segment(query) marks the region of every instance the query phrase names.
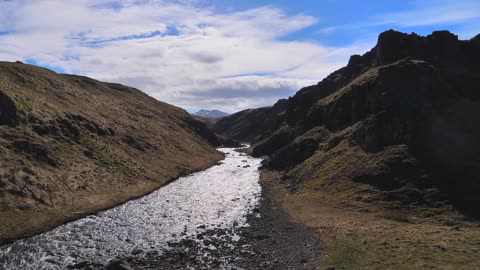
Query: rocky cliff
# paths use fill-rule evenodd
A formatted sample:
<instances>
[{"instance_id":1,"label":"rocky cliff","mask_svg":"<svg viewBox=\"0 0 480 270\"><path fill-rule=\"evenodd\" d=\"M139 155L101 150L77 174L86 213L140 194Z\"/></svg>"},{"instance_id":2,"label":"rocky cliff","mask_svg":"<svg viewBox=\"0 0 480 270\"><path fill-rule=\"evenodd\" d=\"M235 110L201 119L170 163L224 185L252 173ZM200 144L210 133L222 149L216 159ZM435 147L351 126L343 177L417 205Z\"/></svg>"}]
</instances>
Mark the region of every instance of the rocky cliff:
<instances>
[{"instance_id":1,"label":"rocky cliff","mask_svg":"<svg viewBox=\"0 0 480 270\"><path fill-rule=\"evenodd\" d=\"M229 116L220 119L213 125L212 130L217 133L242 142L256 142L270 135L279 127L282 122L286 107L286 100L280 100L272 107L267 107L256 109L250 109L238 112Z\"/></svg>"},{"instance_id":2,"label":"rocky cliff","mask_svg":"<svg viewBox=\"0 0 480 270\"><path fill-rule=\"evenodd\" d=\"M425 37L414 34L405 34L391 30L381 34L375 47L365 54L352 56L347 66L334 72L316 85L303 88L292 97L271 107L245 111L223 119L214 128L217 132L241 140L253 141L252 153L257 156L269 156L264 167L286 171L284 178L292 191L347 192L356 200L363 201L387 202L394 207L420 204L435 205L451 204L468 213L478 215L480 199L480 144L477 139L480 135L480 35L468 40L459 40L457 36L446 31L439 31Z\"/></svg>"},{"instance_id":3,"label":"rocky cliff","mask_svg":"<svg viewBox=\"0 0 480 270\"><path fill-rule=\"evenodd\" d=\"M48 229L61 223L117 204L152 191L179 176L211 166L223 157L213 147L219 143L217 137L202 123L194 119L184 110L156 100L136 89L118 84L100 82L86 77L57 74L49 70L20 63L1 62L0 68L0 241L26 236Z\"/></svg>"}]
</instances>

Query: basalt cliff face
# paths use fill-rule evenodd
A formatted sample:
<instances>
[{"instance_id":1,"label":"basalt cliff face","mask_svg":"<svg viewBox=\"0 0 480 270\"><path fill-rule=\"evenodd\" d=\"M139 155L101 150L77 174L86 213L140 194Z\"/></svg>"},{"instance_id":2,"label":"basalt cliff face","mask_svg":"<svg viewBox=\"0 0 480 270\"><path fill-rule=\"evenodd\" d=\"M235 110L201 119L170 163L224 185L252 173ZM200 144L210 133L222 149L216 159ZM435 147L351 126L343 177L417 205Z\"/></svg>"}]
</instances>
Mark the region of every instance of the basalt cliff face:
<instances>
[{"instance_id":1,"label":"basalt cliff face","mask_svg":"<svg viewBox=\"0 0 480 270\"><path fill-rule=\"evenodd\" d=\"M61 223L117 204L152 191L179 176L211 166L223 157L213 148L220 143L217 137L202 123L194 119L184 110L156 100L138 90L118 84L100 82L86 77L58 74L46 69L23 64L2 62L0 68L0 241L26 236L48 229Z\"/></svg>"},{"instance_id":2,"label":"basalt cliff face","mask_svg":"<svg viewBox=\"0 0 480 270\"><path fill-rule=\"evenodd\" d=\"M217 133L242 142L256 142L271 135L281 124L283 120L283 116L286 107L282 104L286 104L285 100L280 100L272 107L267 107L255 109L244 110L223 118L219 120L213 125L212 129Z\"/></svg>"},{"instance_id":3,"label":"basalt cliff face","mask_svg":"<svg viewBox=\"0 0 480 270\"><path fill-rule=\"evenodd\" d=\"M391 30L381 34L375 47L365 54L352 56L347 66L336 71L317 84L302 89L289 99L280 101L272 107L243 111L222 119L213 128L216 132L240 140L253 142L252 153L256 156L268 156L264 167L285 172L283 179L295 193L305 191L347 193L356 200L368 202L388 202L389 206L401 207L421 204L436 205L450 204L473 215L479 215L480 169L480 59L480 35L464 41L447 31L439 31L425 37L414 34L405 34Z\"/></svg>"}]
</instances>

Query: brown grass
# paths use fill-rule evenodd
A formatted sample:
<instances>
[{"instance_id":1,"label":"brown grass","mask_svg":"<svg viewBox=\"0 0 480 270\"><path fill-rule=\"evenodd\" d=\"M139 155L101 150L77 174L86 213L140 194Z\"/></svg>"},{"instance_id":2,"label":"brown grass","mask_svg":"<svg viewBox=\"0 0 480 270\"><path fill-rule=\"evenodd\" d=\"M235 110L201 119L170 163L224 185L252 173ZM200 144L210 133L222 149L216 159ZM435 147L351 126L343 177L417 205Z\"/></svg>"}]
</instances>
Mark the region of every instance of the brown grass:
<instances>
[{"instance_id":1,"label":"brown grass","mask_svg":"<svg viewBox=\"0 0 480 270\"><path fill-rule=\"evenodd\" d=\"M460 215L448 209L441 210L424 208L408 213L397 210L389 210L377 205L355 201L344 194L318 191L289 194L279 182L281 177L278 173L270 172L263 172L262 179L274 192L278 201L289 214L297 221L310 227L325 247L326 253L322 269L332 265L339 269L385 269L460 269L471 270L480 269L480 222L466 220Z\"/></svg>"},{"instance_id":2,"label":"brown grass","mask_svg":"<svg viewBox=\"0 0 480 270\"><path fill-rule=\"evenodd\" d=\"M0 91L15 103L19 125L0 125L0 242L27 236L46 230L70 220L114 206L152 191L179 176L210 167L223 157L196 131L197 127L191 125L193 120L187 112L180 108L156 100L136 89L121 85L100 82L86 77L61 75L45 69L19 63L0 62ZM26 148L25 142L34 146Z\"/></svg>"}]
</instances>

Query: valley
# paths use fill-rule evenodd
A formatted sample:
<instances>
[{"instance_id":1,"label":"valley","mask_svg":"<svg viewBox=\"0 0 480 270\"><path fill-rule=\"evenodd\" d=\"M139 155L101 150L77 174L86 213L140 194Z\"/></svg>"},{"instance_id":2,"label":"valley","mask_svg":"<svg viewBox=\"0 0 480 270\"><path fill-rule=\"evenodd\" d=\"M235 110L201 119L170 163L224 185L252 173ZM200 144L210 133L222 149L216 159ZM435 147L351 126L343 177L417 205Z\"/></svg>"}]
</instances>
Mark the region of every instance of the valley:
<instances>
[{"instance_id":1,"label":"valley","mask_svg":"<svg viewBox=\"0 0 480 270\"><path fill-rule=\"evenodd\" d=\"M81 76L61 74L21 62L1 62L0 67L0 266L4 269L319 269L445 269L477 270L480 264L480 145L478 141L480 134L480 34L465 41L449 31L435 31L425 36L389 30L379 35L375 46L363 55L352 55L347 64L313 85L304 87L290 97L276 101L272 106L247 109L230 115L216 110L204 110L192 115L183 109L157 100L132 87L104 82Z\"/></svg>"}]
</instances>

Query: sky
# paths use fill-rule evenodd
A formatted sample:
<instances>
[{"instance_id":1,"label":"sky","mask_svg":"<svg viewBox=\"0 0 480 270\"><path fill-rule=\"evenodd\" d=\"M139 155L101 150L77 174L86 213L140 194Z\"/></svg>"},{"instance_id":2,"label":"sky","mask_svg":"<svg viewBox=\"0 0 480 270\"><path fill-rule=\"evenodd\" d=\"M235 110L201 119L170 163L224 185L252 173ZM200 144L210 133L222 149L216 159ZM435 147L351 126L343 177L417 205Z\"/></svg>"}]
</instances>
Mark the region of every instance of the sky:
<instances>
[{"instance_id":1,"label":"sky","mask_svg":"<svg viewBox=\"0 0 480 270\"><path fill-rule=\"evenodd\" d=\"M380 1L334 0L280 0L276 1L258 0L6 0L0 0L0 61L19 61L48 68L60 73L78 74L109 82L116 82L135 87L158 99L181 107L191 112L201 109L219 109L227 112L272 105L279 99L291 96L302 87L316 83L347 63L350 55L365 53L375 45L379 33L389 29L426 35L436 30L449 30L463 39L469 39L480 33L480 0L384 0Z\"/></svg>"}]
</instances>

